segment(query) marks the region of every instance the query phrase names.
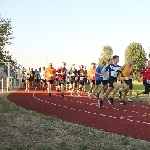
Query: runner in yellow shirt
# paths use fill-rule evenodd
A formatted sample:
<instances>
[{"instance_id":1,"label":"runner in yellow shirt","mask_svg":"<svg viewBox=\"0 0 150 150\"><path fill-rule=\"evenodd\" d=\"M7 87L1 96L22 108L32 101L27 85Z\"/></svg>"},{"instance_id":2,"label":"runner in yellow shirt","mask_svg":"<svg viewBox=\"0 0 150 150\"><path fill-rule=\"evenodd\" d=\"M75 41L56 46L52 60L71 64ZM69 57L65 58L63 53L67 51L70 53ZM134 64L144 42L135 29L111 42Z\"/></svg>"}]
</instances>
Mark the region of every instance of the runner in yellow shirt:
<instances>
[{"instance_id":1,"label":"runner in yellow shirt","mask_svg":"<svg viewBox=\"0 0 150 150\"><path fill-rule=\"evenodd\" d=\"M131 83L130 81L130 77L133 73L133 61L130 57L128 60L128 63L123 65L122 68L122 70L120 76L121 83L123 87L124 88L119 89L119 97L121 100L120 104L125 105L126 105L125 101L124 101L126 97L128 92L129 92L129 87ZM122 93L124 93L123 98L122 100Z\"/></svg>"}]
</instances>

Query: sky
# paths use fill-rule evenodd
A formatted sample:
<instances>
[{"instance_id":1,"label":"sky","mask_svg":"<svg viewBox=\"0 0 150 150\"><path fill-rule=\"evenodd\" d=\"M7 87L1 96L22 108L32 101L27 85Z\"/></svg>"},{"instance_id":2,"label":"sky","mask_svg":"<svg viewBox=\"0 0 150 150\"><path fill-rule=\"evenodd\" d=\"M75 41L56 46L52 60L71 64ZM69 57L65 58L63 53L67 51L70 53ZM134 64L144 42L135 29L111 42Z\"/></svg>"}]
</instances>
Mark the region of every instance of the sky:
<instances>
[{"instance_id":1,"label":"sky","mask_svg":"<svg viewBox=\"0 0 150 150\"><path fill-rule=\"evenodd\" d=\"M150 0L0 0L0 12L2 19L10 18L12 22L14 40L12 40L12 45L6 47L6 48L17 62L26 68L33 67L34 69L45 66L46 67L48 63L52 62L55 68L61 67L62 62L65 61L69 69L71 64L75 62L77 69L79 65L84 65L90 68L90 63L93 62L98 63L98 59L101 55L103 46L108 45L112 47L114 55L119 55L120 59L119 65L123 65L124 61L124 54L128 45L133 42L141 43L146 52L148 52L150 45Z\"/></svg>"}]
</instances>

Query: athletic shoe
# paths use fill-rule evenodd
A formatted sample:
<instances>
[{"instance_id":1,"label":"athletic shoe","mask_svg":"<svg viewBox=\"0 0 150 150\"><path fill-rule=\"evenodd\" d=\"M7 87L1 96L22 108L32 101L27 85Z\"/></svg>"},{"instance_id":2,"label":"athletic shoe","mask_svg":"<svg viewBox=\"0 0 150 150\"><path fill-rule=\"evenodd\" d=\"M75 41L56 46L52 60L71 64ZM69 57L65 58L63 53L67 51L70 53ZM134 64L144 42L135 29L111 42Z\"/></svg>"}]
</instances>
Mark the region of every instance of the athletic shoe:
<instances>
[{"instance_id":1,"label":"athletic shoe","mask_svg":"<svg viewBox=\"0 0 150 150\"><path fill-rule=\"evenodd\" d=\"M64 94L61 94L61 98L64 98Z\"/></svg>"},{"instance_id":2,"label":"athletic shoe","mask_svg":"<svg viewBox=\"0 0 150 150\"><path fill-rule=\"evenodd\" d=\"M49 96L51 96L51 93L48 93Z\"/></svg>"},{"instance_id":3,"label":"athletic shoe","mask_svg":"<svg viewBox=\"0 0 150 150\"><path fill-rule=\"evenodd\" d=\"M114 99L110 97L108 99L109 104L114 105Z\"/></svg>"},{"instance_id":4,"label":"athletic shoe","mask_svg":"<svg viewBox=\"0 0 150 150\"><path fill-rule=\"evenodd\" d=\"M125 101L123 100L119 103L122 105L126 105Z\"/></svg>"},{"instance_id":5,"label":"athletic shoe","mask_svg":"<svg viewBox=\"0 0 150 150\"><path fill-rule=\"evenodd\" d=\"M92 98L94 98L94 99L98 97L94 95L96 94L92 94Z\"/></svg>"},{"instance_id":6,"label":"athletic shoe","mask_svg":"<svg viewBox=\"0 0 150 150\"><path fill-rule=\"evenodd\" d=\"M102 108L103 102L102 100L98 100L98 104L99 108Z\"/></svg>"},{"instance_id":7,"label":"athletic shoe","mask_svg":"<svg viewBox=\"0 0 150 150\"><path fill-rule=\"evenodd\" d=\"M128 102L132 102L132 99L128 98L127 102L128 100Z\"/></svg>"},{"instance_id":8,"label":"athletic shoe","mask_svg":"<svg viewBox=\"0 0 150 150\"><path fill-rule=\"evenodd\" d=\"M122 94L121 89L118 90L119 98L120 100L122 98Z\"/></svg>"}]
</instances>

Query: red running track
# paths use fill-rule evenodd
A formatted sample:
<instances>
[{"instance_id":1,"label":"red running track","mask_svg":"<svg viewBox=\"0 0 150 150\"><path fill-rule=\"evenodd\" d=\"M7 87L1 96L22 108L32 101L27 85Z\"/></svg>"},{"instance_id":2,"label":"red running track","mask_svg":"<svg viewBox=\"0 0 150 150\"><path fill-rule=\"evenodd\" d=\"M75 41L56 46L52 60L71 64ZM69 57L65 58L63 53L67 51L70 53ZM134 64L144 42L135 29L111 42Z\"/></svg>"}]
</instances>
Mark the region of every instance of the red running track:
<instances>
[{"instance_id":1,"label":"red running track","mask_svg":"<svg viewBox=\"0 0 150 150\"><path fill-rule=\"evenodd\" d=\"M98 99L91 99L87 97L87 93L82 93L82 97L74 96L70 96L70 94L66 92L65 94L65 98L60 98L60 93L53 91L51 98L48 96L47 91L31 90L30 92L26 92L23 90L18 90L8 96L8 99L16 104L25 108L29 110L33 110L40 113L51 116L54 116L62 120L75 123L86 126L104 130L105 131L112 132L123 135L144 140L150 141L150 106L143 103L135 102L128 102L127 105L120 105L119 100L115 100L115 105L109 105L107 101L104 101L103 108L101 109L98 108L97 103Z\"/></svg>"}]
</instances>

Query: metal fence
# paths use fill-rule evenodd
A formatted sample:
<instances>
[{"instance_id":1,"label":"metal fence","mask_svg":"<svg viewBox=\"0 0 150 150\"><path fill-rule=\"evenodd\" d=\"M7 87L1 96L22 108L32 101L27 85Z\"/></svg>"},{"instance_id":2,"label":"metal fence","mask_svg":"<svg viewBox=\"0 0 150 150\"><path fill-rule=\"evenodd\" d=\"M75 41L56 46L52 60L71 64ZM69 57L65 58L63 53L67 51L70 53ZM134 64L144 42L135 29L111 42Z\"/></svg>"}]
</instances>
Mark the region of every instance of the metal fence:
<instances>
[{"instance_id":1,"label":"metal fence","mask_svg":"<svg viewBox=\"0 0 150 150\"><path fill-rule=\"evenodd\" d=\"M21 70L18 68L14 66L12 66L11 67L10 62L0 62L0 89L3 94L4 90L8 91L6 92L17 89L21 87Z\"/></svg>"}]
</instances>

